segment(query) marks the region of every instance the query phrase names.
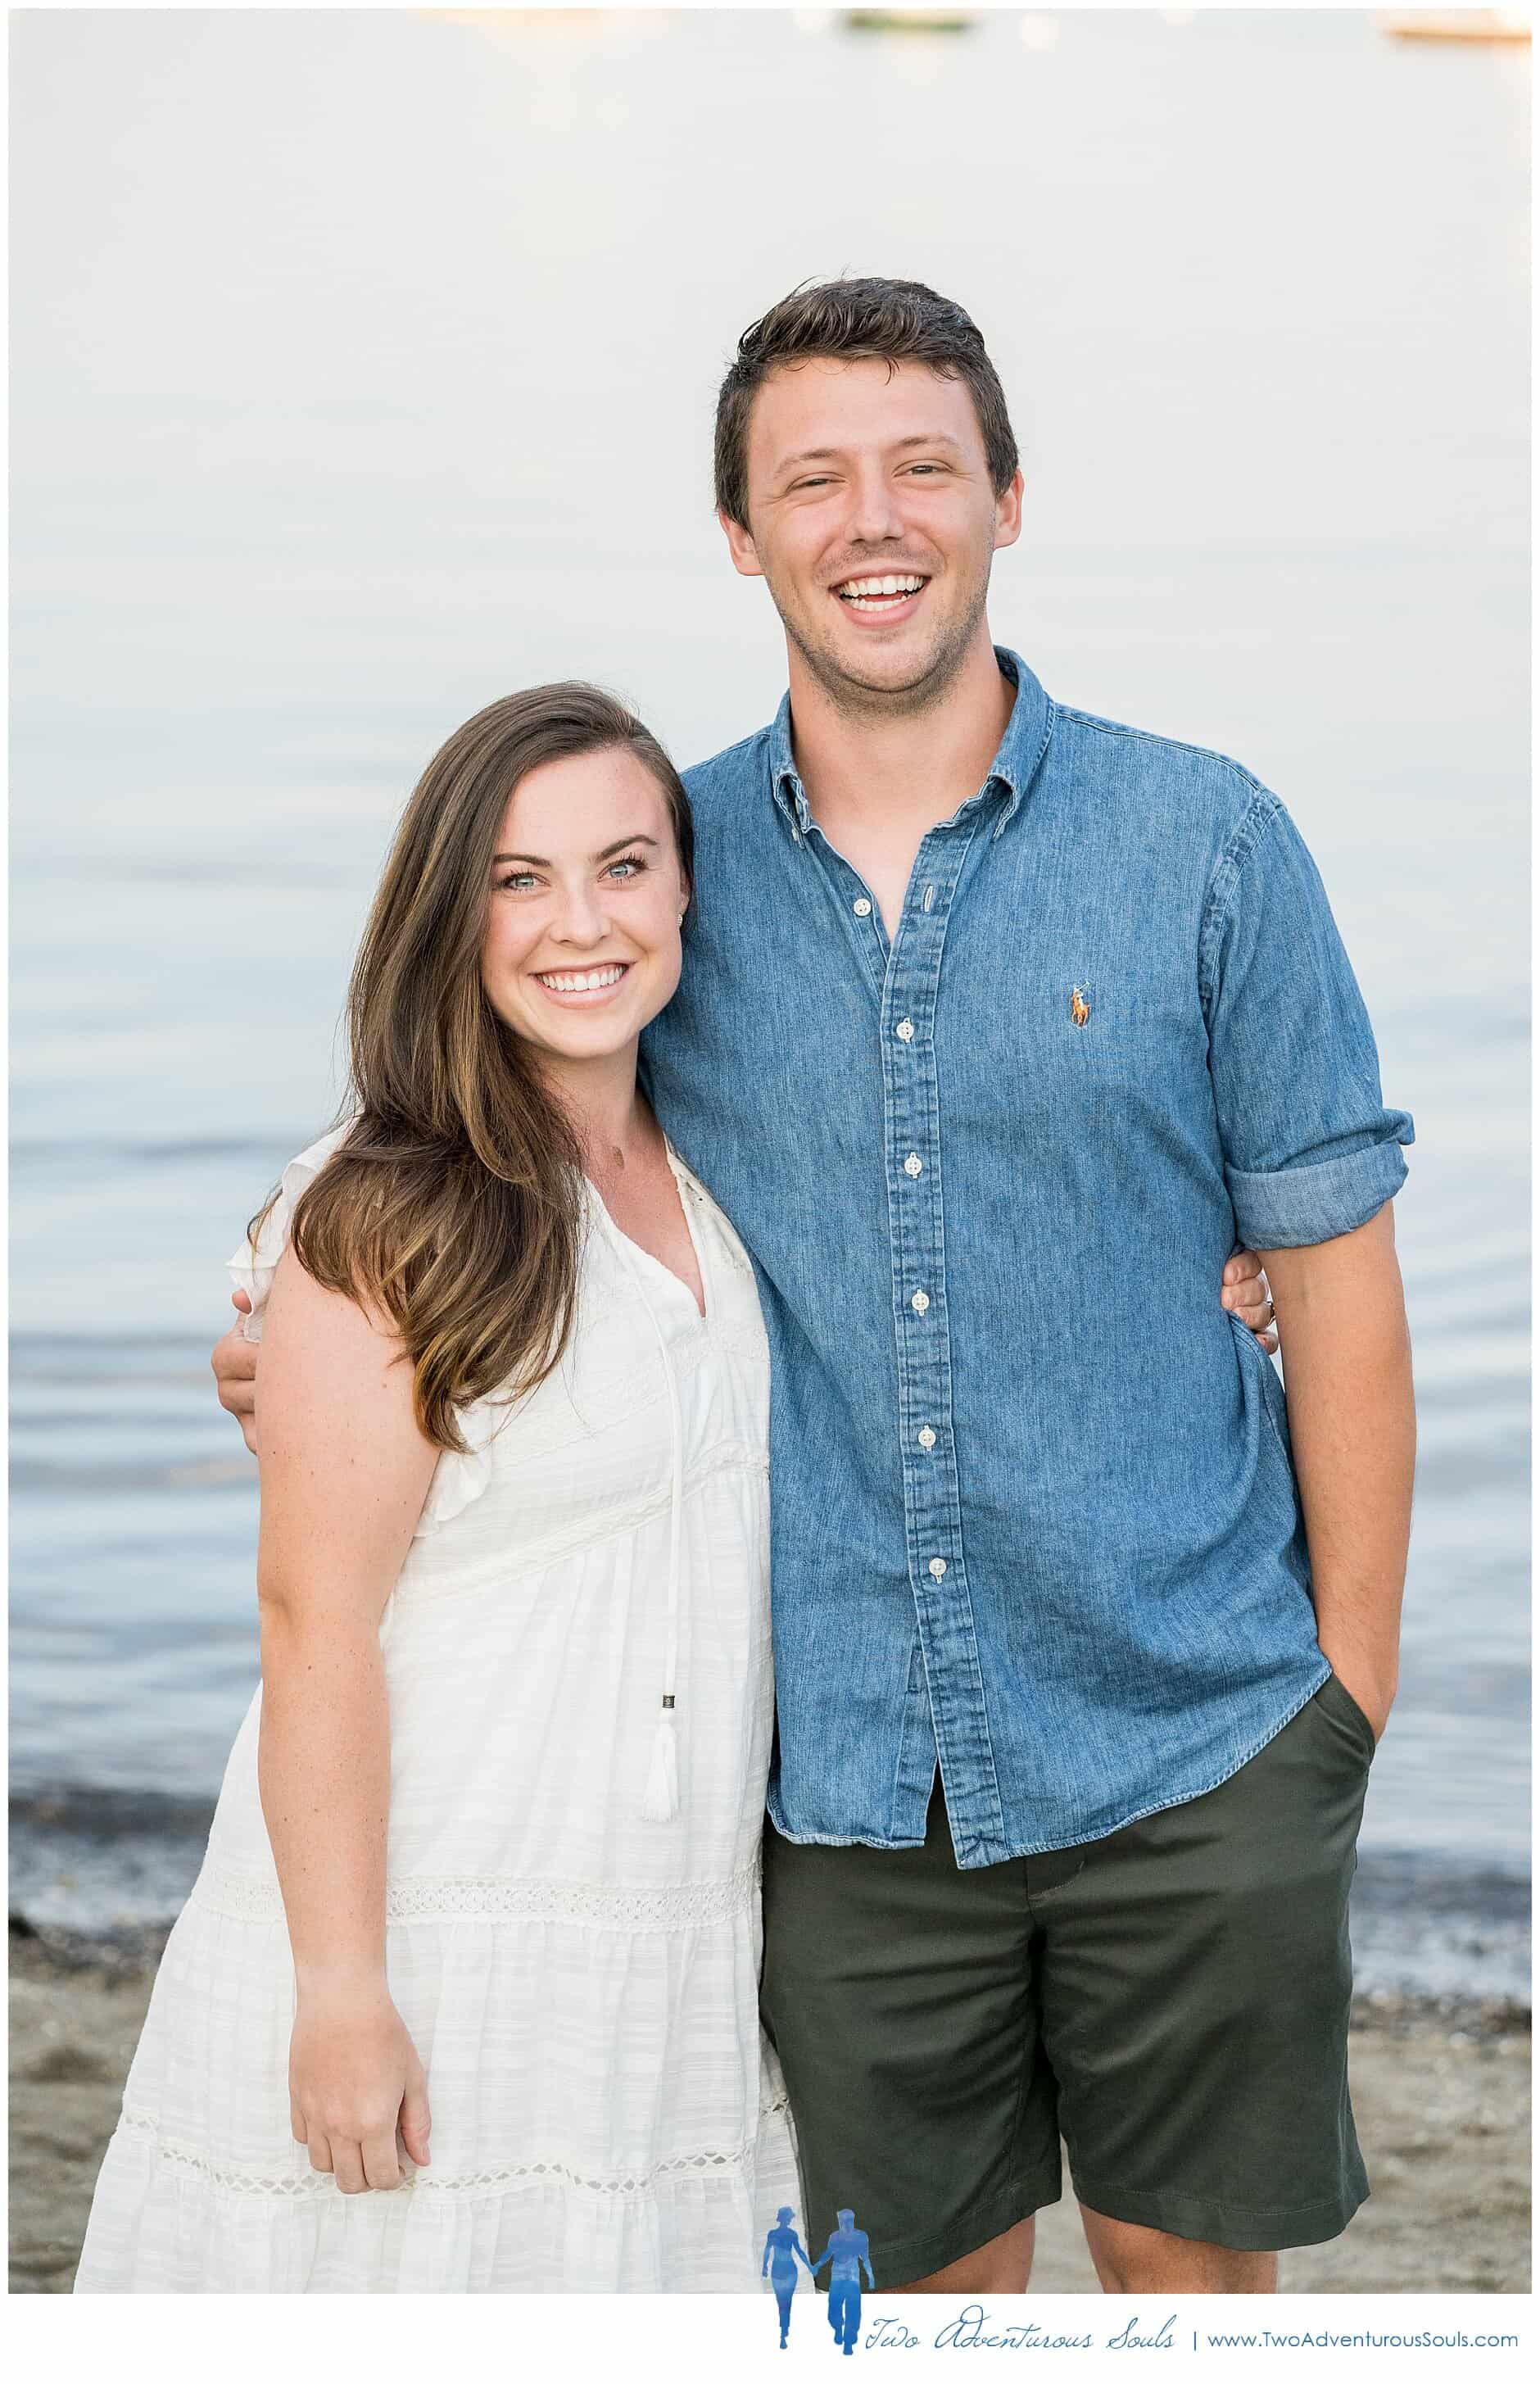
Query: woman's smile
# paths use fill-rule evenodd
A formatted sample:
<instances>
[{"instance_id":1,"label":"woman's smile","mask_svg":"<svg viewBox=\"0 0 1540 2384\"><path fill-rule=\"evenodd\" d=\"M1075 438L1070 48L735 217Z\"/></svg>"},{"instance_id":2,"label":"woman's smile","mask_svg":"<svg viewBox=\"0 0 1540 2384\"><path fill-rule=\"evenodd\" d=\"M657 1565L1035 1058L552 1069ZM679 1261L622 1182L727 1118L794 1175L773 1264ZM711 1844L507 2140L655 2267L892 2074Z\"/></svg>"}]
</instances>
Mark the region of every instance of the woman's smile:
<instances>
[{"instance_id":1,"label":"woman's smile","mask_svg":"<svg viewBox=\"0 0 1540 2384\"><path fill-rule=\"evenodd\" d=\"M560 970L531 972L533 978L547 997L566 1008L592 1008L602 1006L616 993L631 971L631 962L595 964L581 970Z\"/></svg>"}]
</instances>

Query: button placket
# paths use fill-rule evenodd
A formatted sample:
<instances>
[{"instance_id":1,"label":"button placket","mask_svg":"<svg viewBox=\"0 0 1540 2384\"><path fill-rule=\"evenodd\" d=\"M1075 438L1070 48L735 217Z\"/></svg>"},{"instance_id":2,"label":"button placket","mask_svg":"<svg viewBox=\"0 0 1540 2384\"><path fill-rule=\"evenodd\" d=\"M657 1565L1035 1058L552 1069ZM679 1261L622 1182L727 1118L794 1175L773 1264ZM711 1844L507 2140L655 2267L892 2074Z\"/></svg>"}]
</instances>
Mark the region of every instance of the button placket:
<instances>
[{"instance_id":1,"label":"button placket","mask_svg":"<svg viewBox=\"0 0 1540 2384\"><path fill-rule=\"evenodd\" d=\"M883 923L858 873L810 818L807 851L814 857L851 935L862 966L880 1003L888 962L888 945Z\"/></svg>"},{"instance_id":2,"label":"button placket","mask_svg":"<svg viewBox=\"0 0 1540 2384\"><path fill-rule=\"evenodd\" d=\"M884 989L882 1048L886 1152L894 1194L889 1210L899 1365L899 1428L903 1459L906 1543L937 1743L980 1782L962 1822L969 1831L998 1829L998 1790L979 1691L980 1669L962 1552L955 1444L950 1434L950 1357L947 1315L935 1025L946 921L978 821L976 816L925 838L890 953Z\"/></svg>"}]
</instances>

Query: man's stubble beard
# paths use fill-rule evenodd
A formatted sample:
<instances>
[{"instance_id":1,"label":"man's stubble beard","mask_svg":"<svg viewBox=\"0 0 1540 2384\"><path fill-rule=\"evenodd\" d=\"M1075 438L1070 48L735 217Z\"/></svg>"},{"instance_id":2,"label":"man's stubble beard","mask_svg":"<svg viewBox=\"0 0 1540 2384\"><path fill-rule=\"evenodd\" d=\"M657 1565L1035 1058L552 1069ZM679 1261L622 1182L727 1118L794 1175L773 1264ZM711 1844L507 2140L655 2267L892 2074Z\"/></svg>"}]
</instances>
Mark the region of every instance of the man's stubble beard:
<instances>
[{"instance_id":1,"label":"man's stubble beard","mask_svg":"<svg viewBox=\"0 0 1540 2384\"><path fill-rule=\"evenodd\" d=\"M800 630L798 624L777 602L776 606L787 636L836 710L845 718L865 722L884 722L918 716L943 700L963 665L987 612L989 575L987 570L967 613L914 680L898 688L873 686L851 677L829 652L812 643ZM776 594L767 577L765 581L774 603Z\"/></svg>"}]
</instances>

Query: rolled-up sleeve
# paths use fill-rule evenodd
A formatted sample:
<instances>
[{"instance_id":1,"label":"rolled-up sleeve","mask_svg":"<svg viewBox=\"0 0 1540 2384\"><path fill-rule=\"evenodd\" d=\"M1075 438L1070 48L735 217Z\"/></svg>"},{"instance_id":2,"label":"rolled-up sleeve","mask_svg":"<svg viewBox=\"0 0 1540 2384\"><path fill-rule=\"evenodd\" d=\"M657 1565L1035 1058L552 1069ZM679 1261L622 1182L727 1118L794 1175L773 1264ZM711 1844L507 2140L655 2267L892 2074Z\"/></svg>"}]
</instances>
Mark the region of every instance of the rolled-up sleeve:
<instances>
[{"instance_id":1,"label":"rolled-up sleeve","mask_svg":"<svg viewBox=\"0 0 1540 2384\"><path fill-rule=\"evenodd\" d=\"M1261 788L1215 871L1205 918L1199 969L1210 1037L1210 1063L1226 1179L1240 1240L1261 1250L1322 1243L1362 1225L1398 1190L1408 1173L1400 1147L1414 1140L1412 1118L1383 1102L1377 1052L1368 1016L1314 863L1281 802Z\"/></svg>"}]
</instances>

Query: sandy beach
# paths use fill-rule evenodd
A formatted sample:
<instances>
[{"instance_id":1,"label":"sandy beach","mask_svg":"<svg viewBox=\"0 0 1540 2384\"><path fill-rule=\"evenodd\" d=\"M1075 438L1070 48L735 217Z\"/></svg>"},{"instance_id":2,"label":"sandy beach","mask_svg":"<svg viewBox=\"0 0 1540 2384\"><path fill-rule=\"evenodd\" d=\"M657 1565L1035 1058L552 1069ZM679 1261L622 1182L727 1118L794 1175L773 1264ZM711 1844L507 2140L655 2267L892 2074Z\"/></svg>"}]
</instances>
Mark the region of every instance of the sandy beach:
<instances>
[{"instance_id":1,"label":"sandy beach","mask_svg":"<svg viewBox=\"0 0 1540 2384\"><path fill-rule=\"evenodd\" d=\"M1422 2002L1385 1996L1361 2000L1355 2013L1351 2089L1373 2192L1339 2240L1284 2255L1284 2291L1518 2292L1530 2291L1530 2014L1510 2003ZM68 2292L100 2160L147 2002L157 1947L144 1943L99 1946L11 1931L11 2216L10 2288L13 2292ZM1098 2290L1071 2198L1041 2215L1035 2291L1089 2293Z\"/></svg>"}]
</instances>

